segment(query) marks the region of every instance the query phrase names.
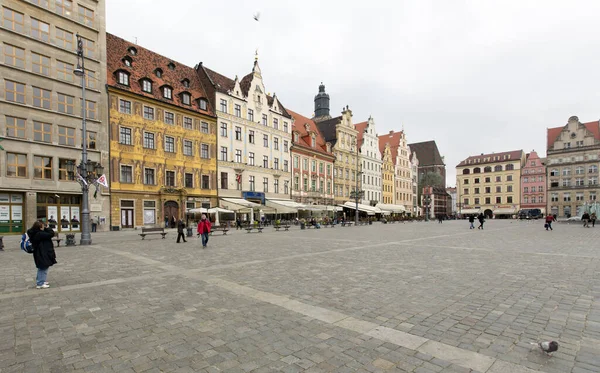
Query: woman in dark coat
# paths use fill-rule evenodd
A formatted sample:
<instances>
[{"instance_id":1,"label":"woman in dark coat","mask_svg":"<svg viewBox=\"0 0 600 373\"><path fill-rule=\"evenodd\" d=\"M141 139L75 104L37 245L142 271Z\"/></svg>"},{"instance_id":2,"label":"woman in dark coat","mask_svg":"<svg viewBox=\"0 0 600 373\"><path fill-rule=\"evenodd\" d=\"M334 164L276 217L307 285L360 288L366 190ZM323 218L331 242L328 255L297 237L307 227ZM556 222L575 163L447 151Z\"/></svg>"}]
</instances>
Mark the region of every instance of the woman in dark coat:
<instances>
[{"instance_id":1,"label":"woman in dark coat","mask_svg":"<svg viewBox=\"0 0 600 373\"><path fill-rule=\"evenodd\" d=\"M45 224L37 220L27 232L29 238L34 250L33 253L35 264L38 269L36 279L36 288L41 289L49 288L48 282L46 281L49 267L57 263L56 259L56 255L53 244L52 239L54 232L51 228L43 226Z\"/></svg>"}]
</instances>

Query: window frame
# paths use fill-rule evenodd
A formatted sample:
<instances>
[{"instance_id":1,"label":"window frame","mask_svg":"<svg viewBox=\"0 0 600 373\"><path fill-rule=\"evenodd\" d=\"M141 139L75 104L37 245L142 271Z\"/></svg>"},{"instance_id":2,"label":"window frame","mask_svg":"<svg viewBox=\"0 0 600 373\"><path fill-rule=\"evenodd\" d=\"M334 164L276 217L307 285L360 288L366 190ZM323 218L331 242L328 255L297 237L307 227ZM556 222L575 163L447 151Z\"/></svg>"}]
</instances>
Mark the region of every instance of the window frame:
<instances>
[{"instance_id":1,"label":"window frame","mask_svg":"<svg viewBox=\"0 0 600 373\"><path fill-rule=\"evenodd\" d=\"M193 141L191 140L183 139L183 152L184 156L192 156L194 155L193 146Z\"/></svg>"},{"instance_id":2,"label":"window frame","mask_svg":"<svg viewBox=\"0 0 600 373\"><path fill-rule=\"evenodd\" d=\"M27 154L18 153L6 152L6 177L17 178L28 178L28 161ZM14 175L9 174L11 167L15 168L14 169ZM19 176L21 170L24 170L24 176ZM14 164L10 160L11 156L14 157ZM24 163L20 162L22 156L24 159Z\"/></svg>"},{"instance_id":3,"label":"window frame","mask_svg":"<svg viewBox=\"0 0 600 373\"><path fill-rule=\"evenodd\" d=\"M51 110L51 91L39 87L33 86L32 89L33 95L32 106L35 107L44 109ZM36 100L38 101L39 105L36 105Z\"/></svg>"},{"instance_id":4,"label":"window frame","mask_svg":"<svg viewBox=\"0 0 600 373\"><path fill-rule=\"evenodd\" d=\"M123 126L119 126L119 144L126 145L132 145L132 128Z\"/></svg>"},{"instance_id":5,"label":"window frame","mask_svg":"<svg viewBox=\"0 0 600 373\"><path fill-rule=\"evenodd\" d=\"M163 122L166 124L170 125L174 125L175 123L175 114L172 112L166 111L165 109L163 117Z\"/></svg>"},{"instance_id":6,"label":"window frame","mask_svg":"<svg viewBox=\"0 0 600 373\"><path fill-rule=\"evenodd\" d=\"M33 122L33 140L45 143L52 143L52 124L35 120ZM39 125L38 129L36 129L36 125ZM49 126L49 130L47 132L46 130ZM39 139L35 138L39 135ZM49 140L45 140L46 137Z\"/></svg>"},{"instance_id":7,"label":"window frame","mask_svg":"<svg viewBox=\"0 0 600 373\"><path fill-rule=\"evenodd\" d=\"M143 131L143 148L150 149L156 149L156 137L155 133L147 131Z\"/></svg>"},{"instance_id":8,"label":"window frame","mask_svg":"<svg viewBox=\"0 0 600 373\"><path fill-rule=\"evenodd\" d=\"M134 180L133 175L133 167L132 165L120 164L119 167L119 182L121 183L132 184Z\"/></svg>"},{"instance_id":9,"label":"window frame","mask_svg":"<svg viewBox=\"0 0 600 373\"><path fill-rule=\"evenodd\" d=\"M167 153L176 153L176 146L175 137L173 136L164 136L164 151Z\"/></svg>"},{"instance_id":10,"label":"window frame","mask_svg":"<svg viewBox=\"0 0 600 373\"><path fill-rule=\"evenodd\" d=\"M16 81L5 79L5 85L4 90L6 102L7 101L13 102L21 104L26 104L26 84L21 83ZM9 84L13 84L13 89L9 91ZM19 92L19 87L22 87L22 92ZM13 96L13 99L9 99L9 95Z\"/></svg>"},{"instance_id":11,"label":"window frame","mask_svg":"<svg viewBox=\"0 0 600 373\"><path fill-rule=\"evenodd\" d=\"M25 69L26 60L25 55L25 49L12 45L13 44L4 43L4 55L5 59L4 60L5 64L16 67L21 69ZM21 54L21 56L18 55Z\"/></svg>"},{"instance_id":12,"label":"window frame","mask_svg":"<svg viewBox=\"0 0 600 373\"><path fill-rule=\"evenodd\" d=\"M125 114L130 114L132 113L131 108L132 108L132 104L131 101L126 100L122 99L119 99L119 112Z\"/></svg>"},{"instance_id":13,"label":"window frame","mask_svg":"<svg viewBox=\"0 0 600 373\"><path fill-rule=\"evenodd\" d=\"M42 180L52 180L53 178L52 172L53 168L52 166L53 161L53 157L45 156L33 155L33 168L34 172L33 175L33 179ZM42 162L39 166L37 163L38 160ZM46 162L49 162L49 166L47 166ZM40 176L35 175L39 172Z\"/></svg>"},{"instance_id":14,"label":"window frame","mask_svg":"<svg viewBox=\"0 0 600 373\"><path fill-rule=\"evenodd\" d=\"M58 103L57 110L58 112L66 114L75 115L75 97L62 93L59 92L57 95L57 105ZM60 111L62 106L64 111ZM61 98L64 98L64 101L61 101Z\"/></svg>"},{"instance_id":15,"label":"window frame","mask_svg":"<svg viewBox=\"0 0 600 373\"><path fill-rule=\"evenodd\" d=\"M26 139L27 120L24 118L6 115L5 117L6 123L6 136L9 137ZM10 132L11 130L15 132L12 135ZM11 123L9 126L9 119L11 119ZM22 132L22 136L20 136L20 132Z\"/></svg>"},{"instance_id":16,"label":"window frame","mask_svg":"<svg viewBox=\"0 0 600 373\"><path fill-rule=\"evenodd\" d=\"M38 40L41 40L48 43L50 40L50 25L45 22L31 16L31 21L30 36ZM46 31L43 30L46 28Z\"/></svg>"},{"instance_id":17,"label":"window frame","mask_svg":"<svg viewBox=\"0 0 600 373\"><path fill-rule=\"evenodd\" d=\"M3 7L2 22L3 27L19 33L24 33L24 20L25 16L24 13L19 12L5 6ZM7 17L7 13L12 13L10 18ZM20 22L16 19L20 17ZM10 23L10 27L6 25ZM15 17L18 15L19 17Z\"/></svg>"},{"instance_id":18,"label":"window frame","mask_svg":"<svg viewBox=\"0 0 600 373\"><path fill-rule=\"evenodd\" d=\"M76 139L76 129L72 127L62 126L58 125L58 141L59 145L74 147L75 147L77 142ZM63 130L65 131L60 131ZM60 133L63 132L65 133Z\"/></svg>"}]
</instances>

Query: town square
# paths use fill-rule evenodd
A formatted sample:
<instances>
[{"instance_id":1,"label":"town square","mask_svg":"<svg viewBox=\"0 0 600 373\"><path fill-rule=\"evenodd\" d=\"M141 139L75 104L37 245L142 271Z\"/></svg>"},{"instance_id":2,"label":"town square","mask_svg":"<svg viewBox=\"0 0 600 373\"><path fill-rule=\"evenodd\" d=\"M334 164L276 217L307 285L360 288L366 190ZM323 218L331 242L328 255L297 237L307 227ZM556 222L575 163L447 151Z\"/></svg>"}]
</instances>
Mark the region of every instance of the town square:
<instances>
[{"instance_id":1,"label":"town square","mask_svg":"<svg viewBox=\"0 0 600 373\"><path fill-rule=\"evenodd\" d=\"M600 371L600 326L598 229L583 229L580 224L556 223L553 231L545 231L541 221L491 221L483 231L469 230L467 221L382 224L303 230L294 225L286 232L267 227L262 233L247 233L241 230L212 235L205 250L194 236L187 243L175 244L175 230L168 230L167 238L139 238L139 232L93 233L93 246L56 247L58 263L49 270L50 289L38 290L33 287L35 273L31 256L21 252L14 237L5 240L0 279L0 372L486 372L564 372L583 373ZM555 339L561 347L550 358L532 343Z\"/></svg>"}]
</instances>

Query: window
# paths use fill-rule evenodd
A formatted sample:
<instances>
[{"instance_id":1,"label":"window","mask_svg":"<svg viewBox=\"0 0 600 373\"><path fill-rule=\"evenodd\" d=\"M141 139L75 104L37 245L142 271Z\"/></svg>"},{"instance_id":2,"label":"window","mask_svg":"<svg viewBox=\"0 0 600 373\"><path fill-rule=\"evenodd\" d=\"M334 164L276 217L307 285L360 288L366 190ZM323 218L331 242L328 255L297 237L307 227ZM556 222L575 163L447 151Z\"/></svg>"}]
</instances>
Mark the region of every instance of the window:
<instances>
[{"instance_id":1,"label":"window","mask_svg":"<svg viewBox=\"0 0 600 373\"><path fill-rule=\"evenodd\" d=\"M94 21L94 12L91 10L87 8L80 5L78 5L78 10L79 22L89 26L92 26Z\"/></svg>"},{"instance_id":2,"label":"window","mask_svg":"<svg viewBox=\"0 0 600 373\"><path fill-rule=\"evenodd\" d=\"M497 165L494 167L494 171L497 172L499 172L503 170L503 169L502 165Z\"/></svg>"},{"instance_id":3,"label":"window","mask_svg":"<svg viewBox=\"0 0 600 373\"><path fill-rule=\"evenodd\" d=\"M56 37L55 39L58 46L65 48L69 50L73 50L73 35L71 32L61 29L57 27L56 30Z\"/></svg>"},{"instance_id":4,"label":"window","mask_svg":"<svg viewBox=\"0 0 600 373\"><path fill-rule=\"evenodd\" d=\"M480 192L480 188L474 188L474 194L479 194Z\"/></svg>"},{"instance_id":5,"label":"window","mask_svg":"<svg viewBox=\"0 0 600 373\"><path fill-rule=\"evenodd\" d=\"M575 174L579 175L580 174L584 174L585 172L585 168L581 166L577 166L575 170Z\"/></svg>"},{"instance_id":6,"label":"window","mask_svg":"<svg viewBox=\"0 0 600 373\"><path fill-rule=\"evenodd\" d=\"M464 195L469 194L469 190L468 188L464 188L463 191L463 193ZM364 179L364 176L363 177Z\"/></svg>"},{"instance_id":7,"label":"window","mask_svg":"<svg viewBox=\"0 0 600 373\"><path fill-rule=\"evenodd\" d=\"M72 64L61 61L57 61L56 72L57 70L57 78L63 80L70 82L73 82L73 72L74 68ZM121 83L124 84L129 84L127 83Z\"/></svg>"},{"instance_id":8,"label":"window","mask_svg":"<svg viewBox=\"0 0 600 373\"><path fill-rule=\"evenodd\" d=\"M11 9L5 7L3 13L3 26L8 29L18 32L22 33L24 29L24 15Z\"/></svg>"},{"instance_id":9,"label":"window","mask_svg":"<svg viewBox=\"0 0 600 373\"><path fill-rule=\"evenodd\" d=\"M148 93L152 93L152 83L150 80L144 79L142 82L142 89L143 91Z\"/></svg>"},{"instance_id":10,"label":"window","mask_svg":"<svg viewBox=\"0 0 600 373\"><path fill-rule=\"evenodd\" d=\"M52 141L52 125L48 123L39 122L37 121L33 121L34 127L33 131L34 137L34 141L37 141L49 143Z\"/></svg>"},{"instance_id":11,"label":"window","mask_svg":"<svg viewBox=\"0 0 600 373\"><path fill-rule=\"evenodd\" d=\"M175 185L175 172L173 171L166 171L165 176L165 180L166 186L169 186L174 187Z\"/></svg>"},{"instance_id":12,"label":"window","mask_svg":"<svg viewBox=\"0 0 600 373\"><path fill-rule=\"evenodd\" d=\"M121 113L130 114L131 114L131 102L129 101L124 100L120 99L119 102L119 110Z\"/></svg>"},{"instance_id":13,"label":"window","mask_svg":"<svg viewBox=\"0 0 600 373\"><path fill-rule=\"evenodd\" d=\"M584 201L584 193L579 192L577 193L576 194L576 201Z\"/></svg>"},{"instance_id":14,"label":"window","mask_svg":"<svg viewBox=\"0 0 600 373\"><path fill-rule=\"evenodd\" d=\"M31 18L31 36L37 39L44 40L42 41L49 42L49 32L50 28L49 24L46 23L41 21L34 18Z\"/></svg>"},{"instance_id":15,"label":"window","mask_svg":"<svg viewBox=\"0 0 600 373\"><path fill-rule=\"evenodd\" d=\"M4 46L5 63L8 65L15 66L24 69L25 67L25 50L21 48L6 44Z\"/></svg>"},{"instance_id":16,"label":"window","mask_svg":"<svg viewBox=\"0 0 600 373\"><path fill-rule=\"evenodd\" d=\"M273 142L274 150L279 150L279 138L274 137Z\"/></svg>"},{"instance_id":17,"label":"window","mask_svg":"<svg viewBox=\"0 0 600 373\"><path fill-rule=\"evenodd\" d=\"M86 100L86 117L89 119L93 119L93 120L97 119L97 113L96 106L96 102Z\"/></svg>"},{"instance_id":18,"label":"window","mask_svg":"<svg viewBox=\"0 0 600 373\"><path fill-rule=\"evenodd\" d=\"M595 201L596 199L596 192L590 192L589 197L591 201Z\"/></svg>"},{"instance_id":19,"label":"window","mask_svg":"<svg viewBox=\"0 0 600 373\"><path fill-rule=\"evenodd\" d=\"M299 189L299 177L297 176L295 177L294 178L294 190L298 191Z\"/></svg>"},{"instance_id":20,"label":"window","mask_svg":"<svg viewBox=\"0 0 600 373\"><path fill-rule=\"evenodd\" d=\"M588 169L588 173L597 173L598 171L598 166L596 165L590 165Z\"/></svg>"},{"instance_id":21,"label":"window","mask_svg":"<svg viewBox=\"0 0 600 373\"><path fill-rule=\"evenodd\" d=\"M154 120L155 117L154 112L154 108L146 106L144 106L143 109L143 115L144 119L150 120Z\"/></svg>"},{"instance_id":22,"label":"window","mask_svg":"<svg viewBox=\"0 0 600 373\"><path fill-rule=\"evenodd\" d=\"M124 127L120 127L120 143L123 144L128 145L132 145L132 141L131 132L132 132L131 128Z\"/></svg>"},{"instance_id":23,"label":"window","mask_svg":"<svg viewBox=\"0 0 600 373\"><path fill-rule=\"evenodd\" d=\"M183 122L183 127L186 129L193 129L193 122L192 118L186 117L184 117Z\"/></svg>"},{"instance_id":24,"label":"window","mask_svg":"<svg viewBox=\"0 0 600 373\"><path fill-rule=\"evenodd\" d=\"M87 88L96 89L97 81L96 77L95 76L95 72L90 70L86 69L87 75L86 82L86 86Z\"/></svg>"},{"instance_id":25,"label":"window","mask_svg":"<svg viewBox=\"0 0 600 373\"><path fill-rule=\"evenodd\" d=\"M505 170L509 171L510 170L514 170L514 165L512 164L508 164L507 166L506 164Z\"/></svg>"},{"instance_id":26,"label":"window","mask_svg":"<svg viewBox=\"0 0 600 373\"><path fill-rule=\"evenodd\" d=\"M314 159L311 163L311 170L314 174L316 171L316 162Z\"/></svg>"},{"instance_id":27,"label":"window","mask_svg":"<svg viewBox=\"0 0 600 373\"><path fill-rule=\"evenodd\" d=\"M223 161L227 161L227 147L221 147L221 156L220 160Z\"/></svg>"},{"instance_id":28,"label":"window","mask_svg":"<svg viewBox=\"0 0 600 373\"><path fill-rule=\"evenodd\" d=\"M166 124L173 125L174 123L174 113L169 112L165 111L164 116L164 123Z\"/></svg>"},{"instance_id":29,"label":"window","mask_svg":"<svg viewBox=\"0 0 600 373\"><path fill-rule=\"evenodd\" d=\"M279 160L278 158L274 158L274 168L275 170L279 170Z\"/></svg>"},{"instance_id":30,"label":"window","mask_svg":"<svg viewBox=\"0 0 600 373\"><path fill-rule=\"evenodd\" d=\"M52 179L52 157L34 156L34 178L39 179Z\"/></svg>"},{"instance_id":31,"label":"window","mask_svg":"<svg viewBox=\"0 0 600 373\"><path fill-rule=\"evenodd\" d=\"M227 137L228 128L226 123L221 123L220 130L220 135L223 137Z\"/></svg>"},{"instance_id":32,"label":"window","mask_svg":"<svg viewBox=\"0 0 600 373\"><path fill-rule=\"evenodd\" d=\"M530 192L529 191L529 188L528 187L524 187L524 188L523 192L526 193Z\"/></svg>"},{"instance_id":33,"label":"window","mask_svg":"<svg viewBox=\"0 0 600 373\"><path fill-rule=\"evenodd\" d=\"M253 122L254 120L254 114L253 109L248 109L247 112L248 120Z\"/></svg>"},{"instance_id":34,"label":"window","mask_svg":"<svg viewBox=\"0 0 600 373\"><path fill-rule=\"evenodd\" d=\"M277 130L279 129L278 120L277 118L273 118L273 128Z\"/></svg>"},{"instance_id":35,"label":"window","mask_svg":"<svg viewBox=\"0 0 600 373\"><path fill-rule=\"evenodd\" d=\"M512 196L508 196L507 199L507 203L513 203L513 198ZM535 197L532 197L532 202L536 202L534 201Z\"/></svg>"},{"instance_id":36,"label":"window","mask_svg":"<svg viewBox=\"0 0 600 373\"><path fill-rule=\"evenodd\" d=\"M169 87L164 87L163 90L163 97L168 99L172 99L172 89Z\"/></svg>"},{"instance_id":37,"label":"window","mask_svg":"<svg viewBox=\"0 0 600 373\"><path fill-rule=\"evenodd\" d=\"M512 185L508 185L507 188L506 192L507 191L508 192L512 192L513 190L513 189ZM534 192L534 187L532 187L532 192Z\"/></svg>"},{"instance_id":38,"label":"window","mask_svg":"<svg viewBox=\"0 0 600 373\"><path fill-rule=\"evenodd\" d=\"M122 61L126 66L131 67L132 65L132 59L128 56L127 56L123 58Z\"/></svg>"},{"instance_id":39,"label":"window","mask_svg":"<svg viewBox=\"0 0 600 373\"><path fill-rule=\"evenodd\" d=\"M143 147L146 148L151 149L155 149L155 134L150 132L144 132L143 137Z\"/></svg>"},{"instance_id":40,"label":"window","mask_svg":"<svg viewBox=\"0 0 600 373\"><path fill-rule=\"evenodd\" d=\"M255 177L253 176L249 176L249 187L250 191L255 191Z\"/></svg>"},{"instance_id":41,"label":"window","mask_svg":"<svg viewBox=\"0 0 600 373\"><path fill-rule=\"evenodd\" d=\"M255 142L255 137L254 132L253 130L249 130L249 143L254 144Z\"/></svg>"},{"instance_id":42,"label":"window","mask_svg":"<svg viewBox=\"0 0 600 373\"><path fill-rule=\"evenodd\" d=\"M254 166L255 164L255 156L254 152L250 152L249 155L249 165Z\"/></svg>"},{"instance_id":43,"label":"window","mask_svg":"<svg viewBox=\"0 0 600 373\"><path fill-rule=\"evenodd\" d=\"M120 84L129 86L129 74L125 72L121 71L119 71L118 74L118 83Z\"/></svg>"},{"instance_id":44,"label":"window","mask_svg":"<svg viewBox=\"0 0 600 373\"><path fill-rule=\"evenodd\" d=\"M21 118L6 116L6 134L8 137L25 138L25 134L26 124L25 119Z\"/></svg>"},{"instance_id":45,"label":"window","mask_svg":"<svg viewBox=\"0 0 600 373\"><path fill-rule=\"evenodd\" d=\"M268 147L269 146L268 135L264 134L266 135L263 135L263 143L264 147Z\"/></svg>"},{"instance_id":46,"label":"window","mask_svg":"<svg viewBox=\"0 0 600 373\"><path fill-rule=\"evenodd\" d=\"M563 196L563 201L566 202L570 202L571 200L571 198L570 193L564 193Z\"/></svg>"},{"instance_id":47,"label":"window","mask_svg":"<svg viewBox=\"0 0 600 373\"><path fill-rule=\"evenodd\" d=\"M187 105L191 105L191 97L189 93L182 93L182 96L181 94L183 104Z\"/></svg>"},{"instance_id":48,"label":"window","mask_svg":"<svg viewBox=\"0 0 600 373\"><path fill-rule=\"evenodd\" d=\"M598 178L597 176L593 176L588 179L588 184L591 185L598 185Z\"/></svg>"},{"instance_id":49,"label":"window","mask_svg":"<svg viewBox=\"0 0 600 373\"><path fill-rule=\"evenodd\" d=\"M165 136L165 142L164 146L165 148L165 152L175 153L175 137Z\"/></svg>"},{"instance_id":50,"label":"window","mask_svg":"<svg viewBox=\"0 0 600 373\"><path fill-rule=\"evenodd\" d=\"M578 140L580 141L576 141L576 146L579 147L583 147L584 145L584 141L582 140Z\"/></svg>"},{"instance_id":51,"label":"window","mask_svg":"<svg viewBox=\"0 0 600 373\"><path fill-rule=\"evenodd\" d=\"M468 185L469 183L469 179L464 179L463 181L463 185Z\"/></svg>"},{"instance_id":52,"label":"window","mask_svg":"<svg viewBox=\"0 0 600 373\"><path fill-rule=\"evenodd\" d=\"M7 161L7 172L6 177L12 177L27 178L27 156L23 154L10 153L6 153Z\"/></svg>"},{"instance_id":53,"label":"window","mask_svg":"<svg viewBox=\"0 0 600 373\"><path fill-rule=\"evenodd\" d=\"M55 0L55 12L58 14L68 17L70 17L71 14L73 9L72 8L73 4L71 0Z\"/></svg>"},{"instance_id":54,"label":"window","mask_svg":"<svg viewBox=\"0 0 600 373\"><path fill-rule=\"evenodd\" d=\"M304 191L308 191L308 178L304 177L306 178L303 178L303 189Z\"/></svg>"},{"instance_id":55,"label":"window","mask_svg":"<svg viewBox=\"0 0 600 373\"><path fill-rule=\"evenodd\" d=\"M189 156L193 156L193 146L192 141L188 140L183 140L183 151L184 155Z\"/></svg>"},{"instance_id":56,"label":"window","mask_svg":"<svg viewBox=\"0 0 600 373\"><path fill-rule=\"evenodd\" d=\"M234 115L237 117L241 117L241 106L239 104L235 104L234 109Z\"/></svg>"},{"instance_id":57,"label":"window","mask_svg":"<svg viewBox=\"0 0 600 373\"><path fill-rule=\"evenodd\" d=\"M496 197L496 203L498 203L498 204L502 203L502 197Z\"/></svg>"},{"instance_id":58,"label":"window","mask_svg":"<svg viewBox=\"0 0 600 373\"><path fill-rule=\"evenodd\" d=\"M285 195L289 194L289 190L288 181L284 181L284 194L287 194Z\"/></svg>"},{"instance_id":59,"label":"window","mask_svg":"<svg viewBox=\"0 0 600 373\"><path fill-rule=\"evenodd\" d=\"M490 197L486 197L485 200L485 204L489 204L488 205L491 203L491 199Z\"/></svg>"},{"instance_id":60,"label":"window","mask_svg":"<svg viewBox=\"0 0 600 373\"><path fill-rule=\"evenodd\" d=\"M501 193L502 191L502 187L500 186L496 186L496 193Z\"/></svg>"},{"instance_id":61,"label":"window","mask_svg":"<svg viewBox=\"0 0 600 373\"><path fill-rule=\"evenodd\" d=\"M235 139L241 141L242 139L242 131L241 127L237 126L235 128Z\"/></svg>"},{"instance_id":62,"label":"window","mask_svg":"<svg viewBox=\"0 0 600 373\"><path fill-rule=\"evenodd\" d=\"M294 163L293 165L295 169L298 169L299 167L299 157L295 156L294 159Z\"/></svg>"},{"instance_id":63,"label":"window","mask_svg":"<svg viewBox=\"0 0 600 373\"><path fill-rule=\"evenodd\" d=\"M201 144L201 158L208 159L209 157L209 145L205 144Z\"/></svg>"},{"instance_id":64,"label":"window","mask_svg":"<svg viewBox=\"0 0 600 373\"><path fill-rule=\"evenodd\" d=\"M263 166L264 168L268 168L269 166L269 160L268 156L264 155L266 156L263 156Z\"/></svg>"},{"instance_id":65,"label":"window","mask_svg":"<svg viewBox=\"0 0 600 373\"><path fill-rule=\"evenodd\" d=\"M50 58L33 52L31 53L32 59L32 71L36 73L44 75L49 76L50 62Z\"/></svg>"},{"instance_id":66,"label":"window","mask_svg":"<svg viewBox=\"0 0 600 373\"><path fill-rule=\"evenodd\" d=\"M205 122L201 122L201 132L204 133L208 134L209 132L209 124Z\"/></svg>"},{"instance_id":67,"label":"window","mask_svg":"<svg viewBox=\"0 0 600 373\"><path fill-rule=\"evenodd\" d=\"M33 87L33 106L50 110L51 106L50 100L51 92L48 90L36 87Z\"/></svg>"},{"instance_id":68,"label":"window","mask_svg":"<svg viewBox=\"0 0 600 373\"><path fill-rule=\"evenodd\" d=\"M155 185L155 170L150 168L145 168L144 171L144 184L151 185Z\"/></svg>"},{"instance_id":69,"label":"window","mask_svg":"<svg viewBox=\"0 0 600 373\"><path fill-rule=\"evenodd\" d=\"M96 132L86 131L88 136L87 141L87 148L90 149L96 149L97 134ZM83 143L82 146L83 148Z\"/></svg>"},{"instance_id":70,"label":"window","mask_svg":"<svg viewBox=\"0 0 600 373\"><path fill-rule=\"evenodd\" d=\"M583 177L579 177L574 181L576 181L575 184L577 186L583 186L585 185L584 180L584 178Z\"/></svg>"},{"instance_id":71,"label":"window","mask_svg":"<svg viewBox=\"0 0 600 373\"><path fill-rule=\"evenodd\" d=\"M184 182L185 184L185 188L192 188L194 187L193 178L193 174L191 173L185 173L185 178Z\"/></svg>"},{"instance_id":72,"label":"window","mask_svg":"<svg viewBox=\"0 0 600 373\"><path fill-rule=\"evenodd\" d=\"M5 80L5 100L25 104L25 85L21 83L13 82L14 81Z\"/></svg>"},{"instance_id":73,"label":"window","mask_svg":"<svg viewBox=\"0 0 600 373\"><path fill-rule=\"evenodd\" d=\"M513 181L513 176L511 175L507 175L507 176L506 180L509 181Z\"/></svg>"},{"instance_id":74,"label":"window","mask_svg":"<svg viewBox=\"0 0 600 373\"><path fill-rule=\"evenodd\" d=\"M269 190L268 185L268 179L269 178L265 177L263 179L263 190L266 194Z\"/></svg>"},{"instance_id":75,"label":"window","mask_svg":"<svg viewBox=\"0 0 600 373\"><path fill-rule=\"evenodd\" d=\"M263 114L262 117L262 124L266 126L268 125L268 118L266 114Z\"/></svg>"},{"instance_id":76,"label":"window","mask_svg":"<svg viewBox=\"0 0 600 373\"><path fill-rule=\"evenodd\" d=\"M279 192L279 181L280 180L276 179L274 181L274 193L278 194Z\"/></svg>"},{"instance_id":77,"label":"window","mask_svg":"<svg viewBox=\"0 0 600 373\"><path fill-rule=\"evenodd\" d=\"M569 168L563 168L562 170L562 174L563 176L567 176L571 175L571 169Z\"/></svg>"},{"instance_id":78,"label":"window","mask_svg":"<svg viewBox=\"0 0 600 373\"><path fill-rule=\"evenodd\" d=\"M200 109L206 111L207 109L207 101L204 99L199 99L199 105Z\"/></svg>"},{"instance_id":79,"label":"window","mask_svg":"<svg viewBox=\"0 0 600 373\"><path fill-rule=\"evenodd\" d=\"M304 158L303 161L303 170L308 171L308 159ZM348 171L347 169L346 171ZM346 178L348 178L347 176Z\"/></svg>"},{"instance_id":80,"label":"window","mask_svg":"<svg viewBox=\"0 0 600 373\"><path fill-rule=\"evenodd\" d=\"M222 113L227 113L227 101L224 99L220 99L220 111L224 112Z\"/></svg>"},{"instance_id":81,"label":"window","mask_svg":"<svg viewBox=\"0 0 600 373\"><path fill-rule=\"evenodd\" d=\"M59 144L62 145L71 146L75 146L75 130L76 129L67 127L60 126L58 127L59 131Z\"/></svg>"},{"instance_id":82,"label":"window","mask_svg":"<svg viewBox=\"0 0 600 373\"><path fill-rule=\"evenodd\" d=\"M501 176L496 176L496 182L501 182L502 181Z\"/></svg>"},{"instance_id":83,"label":"window","mask_svg":"<svg viewBox=\"0 0 600 373\"><path fill-rule=\"evenodd\" d=\"M236 149L235 156L235 162L240 163L242 162L242 151L240 149Z\"/></svg>"},{"instance_id":84,"label":"window","mask_svg":"<svg viewBox=\"0 0 600 373\"><path fill-rule=\"evenodd\" d=\"M288 146L288 141L286 140L283 141L284 152L288 152L289 147Z\"/></svg>"},{"instance_id":85,"label":"window","mask_svg":"<svg viewBox=\"0 0 600 373\"><path fill-rule=\"evenodd\" d=\"M293 140L294 142L298 142L299 140L299 134L297 133L293 133Z\"/></svg>"},{"instance_id":86,"label":"window","mask_svg":"<svg viewBox=\"0 0 600 373\"><path fill-rule=\"evenodd\" d=\"M480 183L480 179L479 178L475 178L474 181L475 185L476 184Z\"/></svg>"},{"instance_id":87,"label":"window","mask_svg":"<svg viewBox=\"0 0 600 373\"><path fill-rule=\"evenodd\" d=\"M283 127L283 131L287 133L288 131L288 122L284 121Z\"/></svg>"},{"instance_id":88,"label":"window","mask_svg":"<svg viewBox=\"0 0 600 373\"><path fill-rule=\"evenodd\" d=\"M155 75L160 78L162 77L162 70L160 69L156 69L155 71Z\"/></svg>"},{"instance_id":89,"label":"window","mask_svg":"<svg viewBox=\"0 0 600 373\"><path fill-rule=\"evenodd\" d=\"M228 173L226 172L221 172L220 183L221 181L220 187L221 185L221 189L228 189Z\"/></svg>"},{"instance_id":90,"label":"window","mask_svg":"<svg viewBox=\"0 0 600 373\"><path fill-rule=\"evenodd\" d=\"M474 202L477 206L480 202L480 199L478 198L474 198Z\"/></svg>"},{"instance_id":91,"label":"window","mask_svg":"<svg viewBox=\"0 0 600 373\"><path fill-rule=\"evenodd\" d=\"M120 182L123 183L132 183L133 181L133 167L131 166L125 165L121 165L120 168Z\"/></svg>"},{"instance_id":92,"label":"window","mask_svg":"<svg viewBox=\"0 0 600 373\"><path fill-rule=\"evenodd\" d=\"M523 200L525 204L529 203L529 199L528 196L525 196Z\"/></svg>"}]
</instances>

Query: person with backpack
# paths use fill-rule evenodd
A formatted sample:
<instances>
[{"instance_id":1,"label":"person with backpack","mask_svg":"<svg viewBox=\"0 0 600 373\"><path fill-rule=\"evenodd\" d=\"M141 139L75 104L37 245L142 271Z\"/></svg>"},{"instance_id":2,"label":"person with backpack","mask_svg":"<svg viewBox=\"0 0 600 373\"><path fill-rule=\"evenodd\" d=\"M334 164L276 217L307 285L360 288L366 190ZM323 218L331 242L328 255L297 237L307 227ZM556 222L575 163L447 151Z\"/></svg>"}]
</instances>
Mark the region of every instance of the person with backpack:
<instances>
[{"instance_id":1,"label":"person with backpack","mask_svg":"<svg viewBox=\"0 0 600 373\"><path fill-rule=\"evenodd\" d=\"M57 263L56 259L56 255L53 244L52 239L54 235L54 230L48 227L45 227L44 223L37 220L27 232L30 241L33 248L33 255L35 264L37 268L36 285L36 289L45 289L50 287L47 281L48 268Z\"/></svg>"},{"instance_id":2,"label":"person with backpack","mask_svg":"<svg viewBox=\"0 0 600 373\"><path fill-rule=\"evenodd\" d=\"M553 223L554 219L553 215L549 214L548 214L545 219L545 226L546 230L553 230L552 225L552 221Z\"/></svg>"},{"instance_id":3,"label":"person with backpack","mask_svg":"<svg viewBox=\"0 0 600 373\"><path fill-rule=\"evenodd\" d=\"M203 214L198 224L197 231L198 234L201 235L203 248L207 247L207 243L209 238L209 234L211 229L211 225L210 221L205 217L207 216Z\"/></svg>"}]
</instances>

